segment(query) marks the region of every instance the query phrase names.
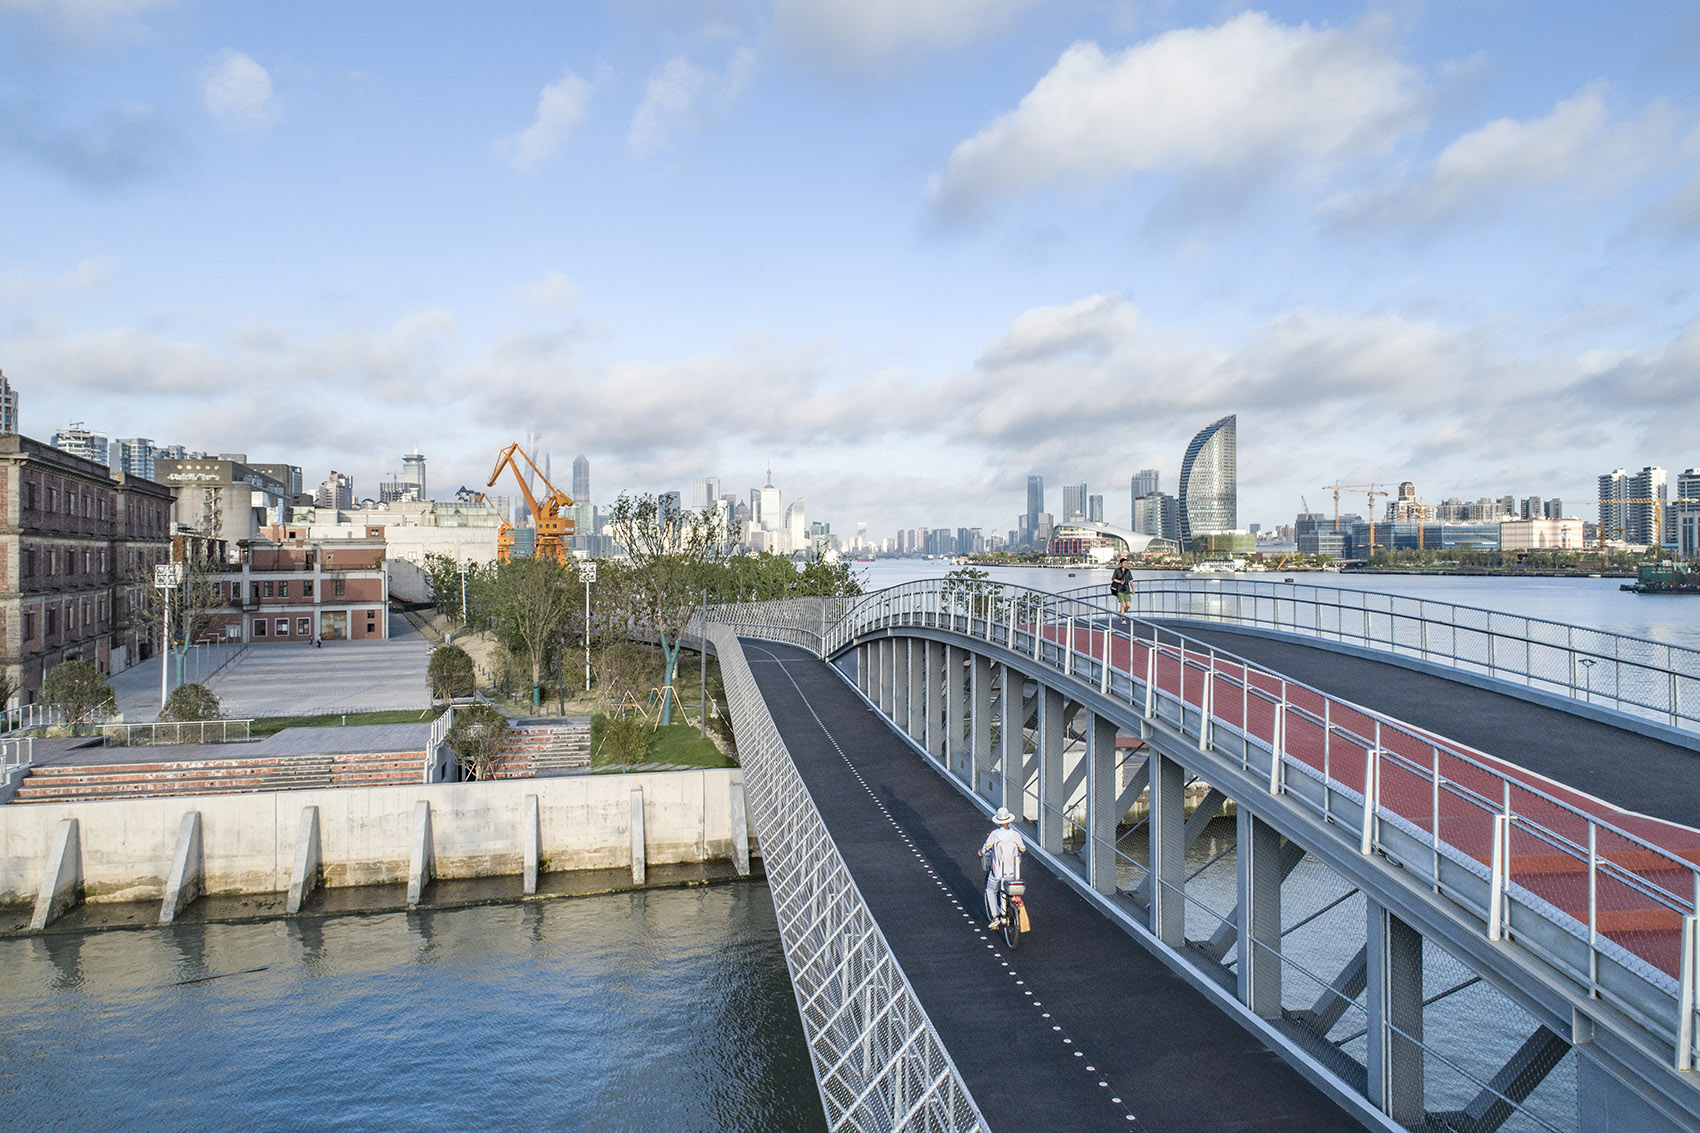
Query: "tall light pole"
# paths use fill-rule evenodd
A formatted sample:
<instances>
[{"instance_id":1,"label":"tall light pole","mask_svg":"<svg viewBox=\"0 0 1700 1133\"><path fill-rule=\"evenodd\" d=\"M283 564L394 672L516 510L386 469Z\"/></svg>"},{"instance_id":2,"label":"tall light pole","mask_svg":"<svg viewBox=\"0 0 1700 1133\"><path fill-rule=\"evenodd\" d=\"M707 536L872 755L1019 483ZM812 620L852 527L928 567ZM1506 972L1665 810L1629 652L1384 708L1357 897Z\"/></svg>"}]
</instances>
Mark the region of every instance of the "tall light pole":
<instances>
[{"instance_id":1,"label":"tall light pole","mask_svg":"<svg viewBox=\"0 0 1700 1133\"><path fill-rule=\"evenodd\" d=\"M589 634L591 610L590 601L590 588L596 577L596 563L587 559L580 567L585 587L585 614L584 637L585 665L585 690L589 692L591 685L591 676Z\"/></svg>"}]
</instances>

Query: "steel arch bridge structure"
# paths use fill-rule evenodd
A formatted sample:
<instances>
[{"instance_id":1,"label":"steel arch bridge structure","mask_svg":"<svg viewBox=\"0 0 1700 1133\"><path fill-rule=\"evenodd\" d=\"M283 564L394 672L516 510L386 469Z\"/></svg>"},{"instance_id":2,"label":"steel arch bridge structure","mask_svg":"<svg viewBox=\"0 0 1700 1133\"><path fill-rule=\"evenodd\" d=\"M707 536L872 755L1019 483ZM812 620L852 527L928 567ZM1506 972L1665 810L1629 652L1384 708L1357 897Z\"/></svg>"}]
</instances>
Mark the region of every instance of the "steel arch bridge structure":
<instances>
[{"instance_id":1,"label":"steel arch bridge structure","mask_svg":"<svg viewBox=\"0 0 1700 1133\"><path fill-rule=\"evenodd\" d=\"M1363 1124L1393 1128L1700 1128L1700 1089L1694 1084L1700 832L1621 810L1533 771L1303 683L1163 623L1118 618L1092 595L1056 595L983 581L944 579L898 586L856 599L759 604L711 610L706 644L719 654L774 899L831 1127L972 1129L989 1125L918 989L904 974L828 830L836 799L811 798L745 654L750 639L789 643L830 664L926 767L982 813L1007 805L1039 856L1063 883ZM1150 612L1184 616L1168 595ZM1550 704L1553 728L1564 727L1564 705Z\"/></svg>"}]
</instances>

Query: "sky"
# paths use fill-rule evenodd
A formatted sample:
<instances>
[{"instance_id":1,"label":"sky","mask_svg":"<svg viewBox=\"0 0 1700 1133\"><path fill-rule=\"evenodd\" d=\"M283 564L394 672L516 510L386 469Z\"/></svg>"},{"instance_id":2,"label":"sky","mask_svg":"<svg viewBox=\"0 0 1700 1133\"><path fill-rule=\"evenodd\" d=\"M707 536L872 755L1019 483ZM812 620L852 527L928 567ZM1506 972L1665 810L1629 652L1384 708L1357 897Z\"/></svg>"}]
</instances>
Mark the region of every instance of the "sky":
<instances>
[{"instance_id":1,"label":"sky","mask_svg":"<svg viewBox=\"0 0 1700 1133\"><path fill-rule=\"evenodd\" d=\"M1591 519L1596 475L1616 467L1700 465L1700 4L1447 0L1250 6L1170 0L621 0L536 3L0 0L0 368L21 395L21 432L43 439L74 421L106 434L301 465L310 485L337 468L366 496L416 447L429 458L432 495L486 482L500 448L535 431L564 487L573 454L590 457L593 498L677 490L708 474L741 495L765 476L835 530L1015 525L1030 472L1044 475L1053 512L1066 482L1106 495L1106 519L1127 523L1131 474L1156 467L1173 493L1187 440L1221 415L1238 414L1239 523L1271 526L1332 504L1322 485L1415 482L1421 499L1560 495Z\"/></svg>"}]
</instances>

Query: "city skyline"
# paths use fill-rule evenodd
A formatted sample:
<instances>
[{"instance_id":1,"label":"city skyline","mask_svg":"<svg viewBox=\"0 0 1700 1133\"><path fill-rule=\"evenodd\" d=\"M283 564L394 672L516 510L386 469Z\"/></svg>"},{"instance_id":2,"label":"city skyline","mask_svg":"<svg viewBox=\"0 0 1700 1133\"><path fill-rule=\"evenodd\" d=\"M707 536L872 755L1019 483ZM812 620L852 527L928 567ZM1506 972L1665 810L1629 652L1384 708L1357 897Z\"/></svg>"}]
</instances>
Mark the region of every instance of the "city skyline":
<instances>
[{"instance_id":1,"label":"city skyline","mask_svg":"<svg viewBox=\"0 0 1700 1133\"><path fill-rule=\"evenodd\" d=\"M1604 4L1449 13L1422 5L1112 6L920 2L897 9L842 0L699 6L683 14L631 3L475 13L440 4L300 5L283 21L253 10L166 1L0 8L0 149L11 205L0 222L0 370L21 394L21 431L43 439L71 425L211 452L239 451L376 486L416 444L431 454L436 484L480 483L500 446L534 431L548 451L590 454L607 493L681 491L700 476L759 486L769 456L835 530L956 524L1008 531L1029 473L1103 492L1111 522L1133 474L1157 468L1172 491L1188 438L1210 420L1237 413L1240 523L1285 523L1323 484L1414 481L1468 496L1510 485L1586 500L1602 470L1700 464L1700 296L1690 267L1700 239L1700 72L1691 55L1700 15L1683 3L1641 5L1632 21Z\"/></svg>"}]
</instances>

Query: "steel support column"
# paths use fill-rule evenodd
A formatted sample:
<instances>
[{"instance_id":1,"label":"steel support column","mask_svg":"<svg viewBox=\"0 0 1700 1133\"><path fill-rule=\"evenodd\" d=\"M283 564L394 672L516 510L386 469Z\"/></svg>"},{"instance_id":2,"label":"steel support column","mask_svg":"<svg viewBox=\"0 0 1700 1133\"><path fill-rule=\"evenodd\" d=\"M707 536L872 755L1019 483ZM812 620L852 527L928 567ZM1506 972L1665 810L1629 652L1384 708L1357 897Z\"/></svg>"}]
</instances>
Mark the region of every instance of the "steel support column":
<instances>
[{"instance_id":1,"label":"steel support column","mask_svg":"<svg viewBox=\"0 0 1700 1133\"><path fill-rule=\"evenodd\" d=\"M910 667L912 638L897 638L892 641L893 650L892 679L892 700L889 711L892 720L901 731L909 732L909 709L911 688Z\"/></svg>"},{"instance_id":2,"label":"steel support column","mask_svg":"<svg viewBox=\"0 0 1700 1133\"><path fill-rule=\"evenodd\" d=\"M978 795L993 789L990 784L983 782L983 773L988 777L997 760L991 744L993 669L992 661L980 654L972 653L970 664L970 687L968 733L970 788Z\"/></svg>"},{"instance_id":3,"label":"steel support column","mask_svg":"<svg viewBox=\"0 0 1700 1133\"><path fill-rule=\"evenodd\" d=\"M1022 673L1004 664L1001 668L1000 709L1000 766L1001 804L1019 819L1025 819L1025 798L1026 776L1024 678Z\"/></svg>"},{"instance_id":4,"label":"steel support column","mask_svg":"<svg viewBox=\"0 0 1700 1133\"><path fill-rule=\"evenodd\" d=\"M1150 929L1163 943L1175 947L1183 946L1185 934L1185 909L1184 894L1185 868L1184 769L1180 764L1159 752L1151 754L1149 838L1151 870Z\"/></svg>"},{"instance_id":5,"label":"steel support column","mask_svg":"<svg viewBox=\"0 0 1700 1133\"><path fill-rule=\"evenodd\" d=\"M915 735L928 753L939 759L948 769L951 765L949 753L945 744L944 713L945 688L947 677L947 660L954 650L942 643L929 640L925 642L925 680L924 717L920 731Z\"/></svg>"},{"instance_id":6,"label":"steel support column","mask_svg":"<svg viewBox=\"0 0 1700 1133\"><path fill-rule=\"evenodd\" d=\"M972 789L974 785L972 752L968 749L967 728L967 692L970 652L960 647L948 647L945 660L944 730L942 750L949 767Z\"/></svg>"},{"instance_id":7,"label":"steel support column","mask_svg":"<svg viewBox=\"0 0 1700 1133\"><path fill-rule=\"evenodd\" d=\"M1366 1006L1368 1010L1366 1060L1369 1099L1395 1121L1411 1126L1423 1120L1424 1112L1422 941L1420 934L1373 899L1367 899L1366 940L1367 980Z\"/></svg>"},{"instance_id":8,"label":"steel support column","mask_svg":"<svg viewBox=\"0 0 1700 1133\"><path fill-rule=\"evenodd\" d=\"M1240 920L1240 961L1237 968L1240 1001L1261 1017L1273 1020L1282 1017L1281 909L1281 840L1278 832L1241 804L1236 811L1236 841Z\"/></svg>"},{"instance_id":9,"label":"steel support column","mask_svg":"<svg viewBox=\"0 0 1700 1133\"><path fill-rule=\"evenodd\" d=\"M909 736L919 742L924 740L927 684L928 641L909 637L907 641L908 651L908 693L906 727Z\"/></svg>"},{"instance_id":10,"label":"steel support column","mask_svg":"<svg viewBox=\"0 0 1700 1133\"><path fill-rule=\"evenodd\" d=\"M1099 892L1112 895L1116 890L1116 827L1122 815L1116 805L1118 795L1116 749L1117 727L1113 720L1089 712L1087 730L1087 832L1086 853L1089 883Z\"/></svg>"},{"instance_id":11,"label":"steel support column","mask_svg":"<svg viewBox=\"0 0 1700 1133\"><path fill-rule=\"evenodd\" d=\"M1041 847L1051 853L1062 853L1064 833L1063 822L1067 801L1063 794L1063 749L1066 741L1065 720L1065 698L1061 691L1040 684L1038 715L1039 810L1038 821Z\"/></svg>"}]
</instances>

